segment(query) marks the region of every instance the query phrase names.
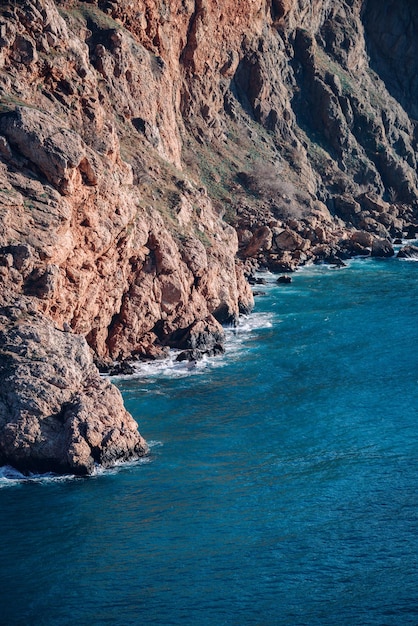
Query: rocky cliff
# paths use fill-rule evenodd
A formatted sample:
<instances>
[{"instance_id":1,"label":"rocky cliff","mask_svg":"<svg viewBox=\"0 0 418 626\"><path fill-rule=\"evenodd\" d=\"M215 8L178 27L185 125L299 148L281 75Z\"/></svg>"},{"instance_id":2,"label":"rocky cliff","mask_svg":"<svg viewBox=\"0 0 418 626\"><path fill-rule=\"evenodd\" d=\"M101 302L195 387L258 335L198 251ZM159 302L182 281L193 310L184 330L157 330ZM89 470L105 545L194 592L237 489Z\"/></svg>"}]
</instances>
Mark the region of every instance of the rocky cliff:
<instances>
[{"instance_id":1,"label":"rocky cliff","mask_svg":"<svg viewBox=\"0 0 418 626\"><path fill-rule=\"evenodd\" d=\"M376 0L247 0L237 3L208 0L94 0L5 0L0 7L0 242L1 318L0 463L15 463L27 470L50 465L88 473L96 462L105 464L145 453L146 447L123 408L120 397L101 379L90 358L102 367L127 358L159 358L170 346L215 353L222 342L222 325L251 310L252 297L246 278L259 265L281 272L310 261L331 261L356 254L389 254L392 238L415 235L418 191L416 128L416 9L406 0L386 3L384 10ZM35 401L34 377L41 380L43 402ZM55 373L67 359L68 373Z\"/></svg>"}]
</instances>

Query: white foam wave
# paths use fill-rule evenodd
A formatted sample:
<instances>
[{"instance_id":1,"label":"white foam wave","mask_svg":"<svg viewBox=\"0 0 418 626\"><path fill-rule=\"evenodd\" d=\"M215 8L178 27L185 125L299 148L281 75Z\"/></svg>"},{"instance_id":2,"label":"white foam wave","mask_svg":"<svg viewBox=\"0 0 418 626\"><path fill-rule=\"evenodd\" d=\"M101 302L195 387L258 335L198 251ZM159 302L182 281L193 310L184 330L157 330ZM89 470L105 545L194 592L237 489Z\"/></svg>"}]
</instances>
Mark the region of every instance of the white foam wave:
<instances>
[{"instance_id":1,"label":"white foam wave","mask_svg":"<svg viewBox=\"0 0 418 626\"><path fill-rule=\"evenodd\" d=\"M151 456L145 456L131 461L124 461L116 462L114 466L107 468L97 465L94 469L93 473L86 478L92 478L104 476L117 474L124 471L129 470L135 467L152 462Z\"/></svg>"},{"instance_id":2,"label":"white foam wave","mask_svg":"<svg viewBox=\"0 0 418 626\"><path fill-rule=\"evenodd\" d=\"M274 313L255 312L240 318L237 326L225 328L226 341L225 348L225 354L213 357L204 356L200 361L175 361L181 350L173 349L165 359L154 361L140 361L131 363L134 370L133 374L115 376L111 378L116 381L143 380L148 385L162 378L180 379L187 377L201 375L209 370L227 366L231 357L240 352L244 343L250 334L260 329L271 328L273 324ZM144 386L144 392L151 391Z\"/></svg>"},{"instance_id":3,"label":"white foam wave","mask_svg":"<svg viewBox=\"0 0 418 626\"><path fill-rule=\"evenodd\" d=\"M15 486L31 483L40 483L44 484L49 483L54 483L72 480L80 479L80 477L71 474L65 475L59 475L51 472L47 473L30 473L26 476L11 466L7 465L0 467L0 488Z\"/></svg>"},{"instance_id":4,"label":"white foam wave","mask_svg":"<svg viewBox=\"0 0 418 626\"><path fill-rule=\"evenodd\" d=\"M227 329L227 334L228 338L230 335L235 336L242 334L247 334L250 332L260 329L267 328L271 328L273 325L273 314L265 312L256 312L246 316L242 316L239 320L238 326L231 328Z\"/></svg>"},{"instance_id":5,"label":"white foam wave","mask_svg":"<svg viewBox=\"0 0 418 626\"><path fill-rule=\"evenodd\" d=\"M151 440L152 441L147 441L150 450L152 450L155 448L161 447L165 444L163 443L164 442Z\"/></svg>"},{"instance_id":6,"label":"white foam wave","mask_svg":"<svg viewBox=\"0 0 418 626\"><path fill-rule=\"evenodd\" d=\"M158 361L140 362L132 363L134 373L129 375L113 377L119 380L146 379L148 383L155 379L168 377L173 378L181 378L200 374L213 364L210 362L213 360L206 357L199 361L194 361L190 362L186 361L176 361L176 358L180 352L179 350L173 350L167 358Z\"/></svg>"},{"instance_id":7,"label":"white foam wave","mask_svg":"<svg viewBox=\"0 0 418 626\"><path fill-rule=\"evenodd\" d=\"M45 473L31 473L25 475L14 468L8 465L0 467L0 489L6 487L14 487L26 484L34 484L38 483L44 485L54 483L58 483L79 480L83 480L117 473L152 461L151 456L146 456L130 461L125 461L117 462L112 468L104 468L100 466L95 467L92 474L88 476L78 476L71 474L56 474L51 472ZM148 443L151 453L154 448L164 445L158 441L152 441Z\"/></svg>"}]
</instances>

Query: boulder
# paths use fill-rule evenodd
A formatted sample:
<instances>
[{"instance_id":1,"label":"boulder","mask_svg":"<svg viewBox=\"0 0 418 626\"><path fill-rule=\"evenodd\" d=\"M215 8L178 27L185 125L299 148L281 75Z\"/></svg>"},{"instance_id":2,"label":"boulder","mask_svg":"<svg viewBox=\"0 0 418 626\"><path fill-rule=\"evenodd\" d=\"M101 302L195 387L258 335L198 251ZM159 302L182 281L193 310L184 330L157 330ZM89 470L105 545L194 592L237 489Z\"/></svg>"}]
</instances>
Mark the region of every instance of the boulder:
<instances>
[{"instance_id":1,"label":"boulder","mask_svg":"<svg viewBox=\"0 0 418 626\"><path fill-rule=\"evenodd\" d=\"M359 245L365 248L371 248L373 243L373 237L370 232L362 231L355 231L350 235L350 240L354 243Z\"/></svg>"},{"instance_id":2,"label":"boulder","mask_svg":"<svg viewBox=\"0 0 418 626\"><path fill-rule=\"evenodd\" d=\"M270 250L272 246L272 242L273 234L271 229L267 226L263 226L256 230L248 244L245 249L243 253L243 257L252 257L256 255L259 251L265 251Z\"/></svg>"},{"instance_id":3,"label":"boulder","mask_svg":"<svg viewBox=\"0 0 418 626\"><path fill-rule=\"evenodd\" d=\"M197 321L193 323L188 327L174 332L168 340L168 345L185 350L196 350L206 353L214 349L216 345L222 345L225 339L225 335L221 325L210 315L206 319Z\"/></svg>"},{"instance_id":4,"label":"boulder","mask_svg":"<svg viewBox=\"0 0 418 626\"><path fill-rule=\"evenodd\" d=\"M276 282L279 284L289 284L292 282L292 278L290 276L286 275L282 275L281 277L280 275Z\"/></svg>"},{"instance_id":5,"label":"boulder","mask_svg":"<svg viewBox=\"0 0 418 626\"><path fill-rule=\"evenodd\" d=\"M266 278L258 277L251 275L250 277L249 275L248 281L250 285L263 285L267 284Z\"/></svg>"},{"instance_id":6,"label":"boulder","mask_svg":"<svg viewBox=\"0 0 418 626\"><path fill-rule=\"evenodd\" d=\"M178 362L182 362L186 361L191 362L195 362L203 359L203 354L200 350L194 349L183 350L176 358L177 363Z\"/></svg>"},{"instance_id":7,"label":"boulder","mask_svg":"<svg viewBox=\"0 0 418 626\"><path fill-rule=\"evenodd\" d=\"M361 206L355 199L350 196L341 195L334 198L335 210L338 216L347 221L351 221L356 220L359 218L361 211Z\"/></svg>"},{"instance_id":8,"label":"boulder","mask_svg":"<svg viewBox=\"0 0 418 626\"><path fill-rule=\"evenodd\" d=\"M399 250L397 254L398 259L399 258L418 258L418 246L410 245L406 245Z\"/></svg>"},{"instance_id":9,"label":"boulder","mask_svg":"<svg viewBox=\"0 0 418 626\"><path fill-rule=\"evenodd\" d=\"M407 226L405 232L405 238L408 239L414 239L417 237L418 229L418 224L414 224L412 223L408 225Z\"/></svg>"},{"instance_id":10,"label":"boulder","mask_svg":"<svg viewBox=\"0 0 418 626\"><path fill-rule=\"evenodd\" d=\"M394 250L391 242L385 239L379 239L374 239L372 246L372 250L371 254L373 257L384 258L388 258L394 256Z\"/></svg>"},{"instance_id":11,"label":"boulder","mask_svg":"<svg viewBox=\"0 0 418 626\"><path fill-rule=\"evenodd\" d=\"M289 251L302 250L309 246L309 242L303 239L298 233L294 231L289 228L283 229L276 229L276 228L272 230L274 235L273 240L273 247L280 251Z\"/></svg>"}]
</instances>

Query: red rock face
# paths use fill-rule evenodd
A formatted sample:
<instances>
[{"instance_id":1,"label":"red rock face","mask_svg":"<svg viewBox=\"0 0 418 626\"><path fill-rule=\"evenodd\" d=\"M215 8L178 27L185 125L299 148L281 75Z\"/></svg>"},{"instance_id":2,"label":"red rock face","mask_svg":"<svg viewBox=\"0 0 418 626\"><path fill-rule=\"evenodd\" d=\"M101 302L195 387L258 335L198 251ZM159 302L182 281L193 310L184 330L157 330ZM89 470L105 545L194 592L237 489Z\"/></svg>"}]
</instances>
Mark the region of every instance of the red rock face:
<instances>
[{"instance_id":1,"label":"red rock face","mask_svg":"<svg viewBox=\"0 0 418 626\"><path fill-rule=\"evenodd\" d=\"M4 188L22 209L17 220L14 201L6 211L3 223L11 227L4 230L1 243L6 249L18 230L29 234L21 239L30 246L31 272L26 277L3 272L9 295L23 291L38 299L40 309L59 324L68 323L75 332L85 335L99 357L122 358L134 353L144 354L157 338L156 324L160 340L219 309L227 310L229 319L237 318L240 306L249 307L252 299L242 280L238 283L234 266L237 241L234 231L221 222L205 192L192 183L184 184L180 170L170 181L172 188L162 198L147 170L160 169L159 157L180 164L180 133L176 107L162 104L180 99L173 78L180 76L181 36L177 33L178 62L171 67L157 54L156 42L161 35L160 51L170 58L167 36L151 20L151 7L142 7L148 16L147 26L141 37L155 53L145 49L128 31L94 7L86 7L85 24L93 29L87 33L76 10L64 4L65 23L53 3L27 3L4 28L10 31L9 45L3 48L4 71L24 84L26 102L45 106L48 114L32 106L23 106L4 114L0 121L5 160L3 171ZM39 50L24 67L15 50L19 31ZM140 23L128 11L124 17L138 35ZM143 157L144 143L155 151L152 158ZM125 163L120 152L126 150L134 165ZM26 172L18 175L13 172L19 164L26 166ZM40 180L35 185L27 176L34 171ZM128 131L119 125L115 115L124 118ZM183 231L181 243L171 233ZM156 192L147 193L150 178ZM44 98L53 93L53 106ZM191 264L187 250L195 249ZM35 93L32 84L38 80L38 87ZM18 184L24 195L16 191ZM33 200L24 200L32 193Z\"/></svg>"},{"instance_id":2,"label":"red rock face","mask_svg":"<svg viewBox=\"0 0 418 626\"><path fill-rule=\"evenodd\" d=\"M223 324L252 309L252 295L244 277L260 264L277 271L290 270L310 260L377 251L378 241L415 231L418 187L414 114L415 43L400 31L405 10L414 24L417 12L404 0L381 14L376 2L312 0L247 0L243 2L208 0L123 0L119 2L64 0L27 0L1 3L0 13L0 306L24 307L29 302L48 325L83 336L101 363L133 356L156 357L177 342L191 350L220 339ZM408 67L400 82L404 96L398 95L387 58L387 43L401 33L398 53L407 53Z\"/></svg>"}]
</instances>

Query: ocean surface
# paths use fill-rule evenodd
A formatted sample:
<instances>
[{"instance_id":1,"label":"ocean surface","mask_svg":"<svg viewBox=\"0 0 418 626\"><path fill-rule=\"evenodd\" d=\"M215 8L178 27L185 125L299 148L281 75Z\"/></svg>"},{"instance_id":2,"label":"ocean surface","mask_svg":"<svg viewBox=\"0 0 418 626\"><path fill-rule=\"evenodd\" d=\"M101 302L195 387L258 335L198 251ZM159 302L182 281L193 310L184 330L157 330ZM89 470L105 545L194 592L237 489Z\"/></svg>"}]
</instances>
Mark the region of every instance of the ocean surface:
<instances>
[{"instance_id":1,"label":"ocean surface","mask_svg":"<svg viewBox=\"0 0 418 626\"><path fill-rule=\"evenodd\" d=\"M112 625L176 625L403 626L418 623L418 262L356 259L342 270L313 266L295 274L290 285L275 285L275 277L267 273L254 312L235 329L229 330L226 355L192 365L165 362L142 366L136 376L116 380L152 451L148 459L85 479L35 476L27 480L9 468L0 469L0 624L5 626Z\"/></svg>"}]
</instances>

